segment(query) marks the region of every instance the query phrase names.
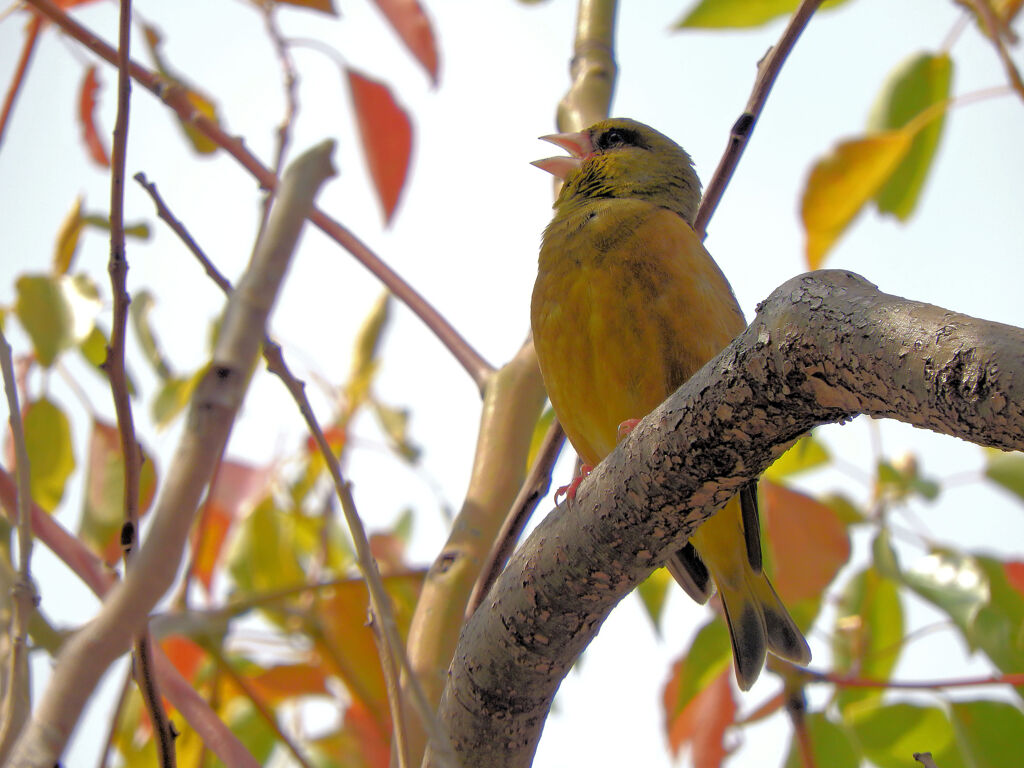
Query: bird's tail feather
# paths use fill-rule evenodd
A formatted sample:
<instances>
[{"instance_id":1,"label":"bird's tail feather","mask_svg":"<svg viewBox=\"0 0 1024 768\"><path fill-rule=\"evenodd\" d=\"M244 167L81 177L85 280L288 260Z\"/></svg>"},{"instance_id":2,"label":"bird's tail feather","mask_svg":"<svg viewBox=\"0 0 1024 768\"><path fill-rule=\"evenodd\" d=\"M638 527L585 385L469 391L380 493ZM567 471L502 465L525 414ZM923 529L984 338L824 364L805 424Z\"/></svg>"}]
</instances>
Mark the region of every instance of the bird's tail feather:
<instances>
[{"instance_id":1,"label":"bird's tail feather","mask_svg":"<svg viewBox=\"0 0 1024 768\"><path fill-rule=\"evenodd\" d=\"M811 656L810 650L802 634L765 575L748 570L742 582L736 587L720 584L719 592L730 634L737 682L742 690L748 690L757 679L764 665L767 652L802 665L809 663Z\"/></svg>"}]
</instances>

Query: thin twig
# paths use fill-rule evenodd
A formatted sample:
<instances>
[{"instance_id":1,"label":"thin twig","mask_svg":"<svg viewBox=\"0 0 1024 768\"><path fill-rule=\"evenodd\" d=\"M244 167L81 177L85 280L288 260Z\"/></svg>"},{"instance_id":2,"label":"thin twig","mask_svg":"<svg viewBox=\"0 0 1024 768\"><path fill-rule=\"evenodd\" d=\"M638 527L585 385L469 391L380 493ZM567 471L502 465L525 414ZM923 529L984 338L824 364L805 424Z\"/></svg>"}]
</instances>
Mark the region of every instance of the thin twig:
<instances>
[{"instance_id":1,"label":"thin twig","mask_svg":"<svg viewBox=\"0 0 1024 768\"><path fill-rule=\"evenodd\" d=\"M998 16L992 7L989 0L965 0L976 12L988 37L992 42L1003 65L1011 85L1016 92L1024 99L1024 81L1022 81L1021 75L1007 49L1001 32Z\"/></svg>"},{"instance_id":2,"label":"thin twig","mask_svg":"<svg viewBox=\"0 0 1024 768\"><path fill-rule=\"evenodd\" d=\"M109 271L113 301L113 315L110 342L104 367L108 376L116 414L124 469L123 505L125 518L121 535L121 543L126 570L131 567L131 561L138 535L138 509L141 457L136 437L125 369L125 342L130 299L126 286L128 266L125 249L124 216L124 187L131 90L131 80L129 74L131 23L131 0L120 0L117 106L111 160L110 243ZM154 672L148 630L144 628L133 640L135 673L145 706L153 724L159 763L164 768L174 768L176 761L173 735Z\"/></svg>"},{"instance_id":3,"label":"thin twig","mask_svg":"<svg viewBox=\"0 0 1024 768\"><path fill-rule=\"evenodd\" d=\"M279 61L283 77L285 104L285 114L277 130L277 143L274 163L271 169L275 176L279 176L284 164L290 138L291 128L298 111L298 97L297 93L298 79L293 60L286 41L277 23L276 12L277 4L271 0L263 0L261 8L267 33L273 45ZM274 198L274 191L269 189L263 202L263 210L257 238L262 237Z\"/></svg>"},{"instance_id":4,"label":"thin twig","mask_svg":"<svg viewBox=\"0 0 1024 768\"><path fill-rule=\"evenodd\" d=\"M117 702L109 716L109 725L103 747L100 751L97 768L108 768L110 756L119 728L122 715L132 686L134 681L131 669L126 673Z\"/></svg>"},{"instance_id":5,"label":"thin twig","mask_svg":"<svg viewBox=\"0 0 1024 768\"><path fill-rule=\"evenodd\" d=\"M17 525L19 559L17 576L12 589L13 615L11 623L11 641L6 679L6 690L0 711L0 763L6 757L28 718L31 708L31 680L28 662L28 643L29 623L38 600L31 574L31 562L33 543L30 486L30 466L19 402L11 348L0 326L0 366L7 399L10 429L14 447L17 471Z\"/></svg>"},{"instance_id":6,"label":"thin twig","mask_svg":"<svg viewBox=\"0 0 1024 768\"><path fill-rule=\"evenodd\" d=\"M802 676L810 683L826 683L842 688L896 689L907 690L943 690L955 688L996 685L1024 686L1024 673L1016 673L967 678L943 680L905 681L862 678L833 673L823 672L792 666L793 673Z\"/></svg>"},{"instance_id":7,"label":"thin twig","mask_svg":"<svg viewBox=\"0 0 1024 768\"><path fill-rule=\"evenodd\" d=\"M759 63L756 80L745 110L734 124L730 134L729 143L708 185L694 222L694 232L703 239L706 234L707 225L713 215L747 145L775 81L792 49L812 16L824 0L803 0L790 20L779 41Z\"/></svg>"},{"instance_id":8,"label":"thin twig","mask_svg":"<svg viewBox=\"0 0 1024 768\"><path fill-rule=\"evenodd\" d=\"M442 763L453 768L458 765L447 739L440 727L435 714L413 673L398 631L389 597L384 587L348 483L343 478L338 460L334 455L305 395L304 384L293 375L285 363L278 344L264 342L264 355L268 360L268 370L280 377L295 400L328 468L356 549L358 567L366 583L375 620L379 621L381 631L387 642L381 647L383 671L388 674L390 664L385 654L389 653L399 660L402 670L414 681L410 689L414 705ZM399 691L398 680L388 684L388 691ZM390 701L393 713L395 705L401 706L401 702Z\"/></svg>"},{"instance_id":9,"label":"thin twig","mask_svg":"<svg viewBox=\"0 0 1024 768\"><path fill-rule=\"evenodd\" d=\"M210 365L197 386L180 440L150 519L149 534L143 542L124 581L107 596L95 617L66 643L55 664L47 689L15 746L12 765L22 767L55 763L101 675L127 647L131 638L146 624L149 612L173 582L201 494L211 479L212 463L221 452L240 409L258 357L261 340L312 203L321 186L334 171L330 161L334 142L323 142L292 162L283 177L281 192L265 237L258 245L238 287L228 301ZM158 665L167 661L155 647L153 656ZM197 705L189 710L202 717L203 709ZM177 691L183 698L190 695L184 690Z\"/></svg>"},{"instance_id":10,"label":"thin twig","mask_svg":"<svg viewBox=\"0 0 1024 768\"><path fill-rule=\"evenodd\" d=\"M2 145L4 135L9 124L13 110L14 104L24 82L43 21L41 15L35 14L29 23L18 64L11 80L0 114L0 145Z\"/></svg>"},{"instance_id":11,"label":"thin twig","mask_svg":"<svg viewBox=\"0 0 1024 768\"><path fill-rule=\"evenodd\" d=\"M447 742L437 724L435 715L412 671L397 629L391 604L370 549L368 539L347 484L342 477L340 466L321 429L306 395L304 384L291 372L278 345L265 335L263 342L263 355L269 370L280 378L295 400L311 434L314 438L329 470L356 548L357 564L366 583L375 620L379 622L384 644L378 645L389 694L389 703L395 723L401 722L401 716L396 710L402 703L391 695L400 690L397 680L387 681L397 659L402 669L414 680L411 690L414 705L424 725L440 751L446 751ZM152 196L160 218L166 221L183 240L216 284L229 295L234 290L229 280L223 277L162 199L155 187L140 174L135 178ZM457 765L451 757L450 765Z\"/></svg>"},{"instance_id":12,"label":"thin twig","mask_svg":"<svg viewBox=\"0 0 1024 768\"><path fill-rule=\"evenodd\" d=\"M312 764L289 734L285 732L278 722L274 713L247 679L236 670L216 643L203 643L203 649L210 654L218 665L218 669L225 673L250 701L257 712L267 723L279 739L291 753L302 768L312 768Z\"/></svg>"},{"instance_id":13,"label":"thin twig","mask_svg":"<svg viewBox=\"0 0 1024 768\"><path fill-rule=\"evenodd\" d=\"M155 666L165 695L224 764L244 768L258 768L258 764L245 747L187 681L156 646L154 654ZM30 506L34 536L49 548L99 598L105 598L116 583L115 576L100 559L81 541L33 502ZM17 505L15 483L7 473L0 469L0 505L10 518L10 511Z\"/></svg>"},{"instance_id":14,"label":"thin twig","mask_svg":"<svg viewBox=\"0 0 1024 768\"><path fill-rule=\"evenodd\" d=\"M437 337L470 376L481 391L493 369L438 311L354 234L314 205L309 215L309 220L345 249L384 284L396 297L408 306ZM163 101L184 122L191 125L237 160L265 189L277 189L279 179L247 149L242 139L229 136L217 124L198 112L188 100L186 91L133 61L129 68L132 77L141 85ZM116 64L116 52L89 29L72 18L51 0L27 0L81 44L109 63Z\"/></svg>"},{"instance_id":15,"label":"thin twig","mask_svg":"<svg viewBox=\"0 0 1024 768\"><path fill-rule=\"evenodd\" d=\"M802 689L786 691L785 700L785 709L791 721L798 746L803 768L817 768L811 737L807 726L806 713L806 703Z\"/></svg>"},{"instance_id":16,"label":"thin twig","mask_svg":"<svg viewBox=\"0 0 1024 768\"><path fill-rule=\"evenodd\" d=\"M473 614L489 591L491 586L507 562L527 522L538 504L550 488L552 468L565 442L565 432L556 418L546 433L530 471L520 490L498 535L486 562L475 584L466 608L466 618Z\"/></svg>"}]
</instances>

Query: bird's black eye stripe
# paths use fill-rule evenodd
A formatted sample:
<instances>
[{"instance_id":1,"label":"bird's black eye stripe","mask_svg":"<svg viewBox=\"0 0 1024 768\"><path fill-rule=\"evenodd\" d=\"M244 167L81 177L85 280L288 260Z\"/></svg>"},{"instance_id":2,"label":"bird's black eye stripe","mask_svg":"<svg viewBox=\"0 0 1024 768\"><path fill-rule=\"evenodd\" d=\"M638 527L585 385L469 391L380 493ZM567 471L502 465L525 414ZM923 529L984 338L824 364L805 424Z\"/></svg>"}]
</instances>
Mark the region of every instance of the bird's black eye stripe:
<instances>
[{"instance_id":1,"label":"bird's black eye stripe","mask_svg":"<svg viewBox=\"0 0 1024 768\"><path fill-rule=\"evenodd\" d=\"M610 128L599 134L595 143L598 150L609 150L623 146L636 146L640 147L644 146L637 132L626 128Z\"/></svg>"}]
</instances>

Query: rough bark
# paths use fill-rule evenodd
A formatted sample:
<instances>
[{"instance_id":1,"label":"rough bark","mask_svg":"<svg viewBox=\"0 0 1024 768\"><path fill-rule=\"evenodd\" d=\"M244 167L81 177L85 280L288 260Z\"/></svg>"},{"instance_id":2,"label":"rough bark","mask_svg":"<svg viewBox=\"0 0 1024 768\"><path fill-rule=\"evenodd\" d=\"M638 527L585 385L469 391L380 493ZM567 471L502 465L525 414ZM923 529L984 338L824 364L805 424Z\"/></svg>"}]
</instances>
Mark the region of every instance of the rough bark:
<instances>
[{"instance_id":1,"label":"rough bark","mask_svg":"<svg viewBox=\"0 0 1024 768\"><path fill-rule=\"evenodd\" d=\"M439 713L463 766L530 766L554 693L577 656L595 636L609 611L746 482L758 476L796 438L818 424L847 421L859 413L891 418L980 444L1007 449L1024 449L1024 331L885 294L859 276L843 271L820 271L791 279L764 301L747 330L649 416L588 478L572 503L551 513L519 550L461 634Z\"/></svg>"}]
</instances>

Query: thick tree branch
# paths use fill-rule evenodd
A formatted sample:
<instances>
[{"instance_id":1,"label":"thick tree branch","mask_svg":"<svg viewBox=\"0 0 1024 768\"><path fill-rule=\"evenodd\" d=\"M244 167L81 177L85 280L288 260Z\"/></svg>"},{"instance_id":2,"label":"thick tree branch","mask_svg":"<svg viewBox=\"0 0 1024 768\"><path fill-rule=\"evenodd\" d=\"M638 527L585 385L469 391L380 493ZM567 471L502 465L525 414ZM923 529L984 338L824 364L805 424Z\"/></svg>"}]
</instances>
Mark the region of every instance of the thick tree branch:
<instances>
[{"instance_id":1,"label":"thick tree branch","mask_svg":"<svg viewBox=\"0 0 1024 768\"><path fill-rule=\"evenodd\" d=\"M549 515L513 558L461 635L439 713L463 765L526 766L531 762L553 696L572 663L595 635L612 608L689 536L697 525L760 473L798 437L818 424L846 421L860 413L891 418L984 445L1024 450L1024 330L971 318L941 308L883 294L860 277L843 271L822 271L793 278L770 295L747 330L650 415L583 483L574 503Z\"/></svg>"}]
</instances>

